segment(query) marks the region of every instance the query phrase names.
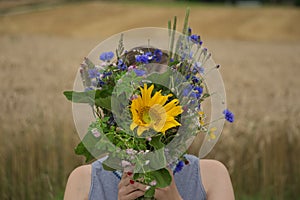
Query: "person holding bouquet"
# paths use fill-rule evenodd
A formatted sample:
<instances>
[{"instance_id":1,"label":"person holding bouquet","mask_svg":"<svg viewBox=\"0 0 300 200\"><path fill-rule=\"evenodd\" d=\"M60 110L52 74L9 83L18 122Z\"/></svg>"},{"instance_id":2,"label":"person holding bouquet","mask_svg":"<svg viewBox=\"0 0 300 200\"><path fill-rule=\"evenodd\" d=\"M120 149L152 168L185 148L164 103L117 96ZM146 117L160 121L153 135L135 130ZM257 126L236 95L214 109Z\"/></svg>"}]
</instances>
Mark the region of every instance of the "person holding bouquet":
<instances>
[{"instance_id":1,"label":"person holding bouquet","mask_svg":"<svg viewBox=\"0 0 300 200\"><path fill-rule=\"evenodd\" d=\"M91 108L96 119L89 126L88 131L75 150L77 154L86 156L86 162L105 155L91 164L78 167L69 176L64 196L64 200L82 199L125 200L142 199L173 200L219 200L234 200L234 194L229 174L225 166L218 161L201 159L186 152L195 136L200 132L205 133L205 155L213 147L220 135L225 120L233 122L234 116L225 106L225 96L220 89L212 86L211 82L216 85L221 85L218 71L219 66L211 62L211 55L206 48L202 48L202 42L199 35L191 35L191 30L185 22L183 34L176 35L176 18L172 29L169 23L168 36L169 50L157 48L150 45L150 38L147 46L135 47L128 51L124 48L123 34L120 35L119 44L115 52L109 51L102 52L101 44L91 54L99 54L100 63L96 64L90 60L94 55L87 56L81 66L79 72L84 88L84 92L69 91L63 92L68 99L75 103L85 103ZM213 98L210 103L222 112L211 112L211 121L207 122L203 106L203 102L209 97ZM154 29L146 29L141 35L146 35ZM140 30L135 30L132 35L136 36ZM162 36L164 32L154 35ZM214 117L219 114L223 116ZM130 31L125 34L130 35Z\"/></svg>"}]
</instances>

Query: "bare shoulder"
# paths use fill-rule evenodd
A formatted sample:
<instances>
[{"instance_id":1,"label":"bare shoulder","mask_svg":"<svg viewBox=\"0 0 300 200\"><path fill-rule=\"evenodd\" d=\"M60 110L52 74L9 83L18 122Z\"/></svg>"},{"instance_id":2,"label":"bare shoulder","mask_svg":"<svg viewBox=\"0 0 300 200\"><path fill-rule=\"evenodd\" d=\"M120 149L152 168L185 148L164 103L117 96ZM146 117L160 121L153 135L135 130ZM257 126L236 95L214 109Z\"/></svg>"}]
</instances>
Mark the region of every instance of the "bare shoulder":
<instances>
[{"instance_id":1,"label":"bare shoulder","mask_svg":"<svg viewBox=\"0 0 300 200\"><path fill-rule=\"evenodd\" d=\"M89 189L90 191L91 179L91 165L82 165L84 166L77 167L77 168L73 170L68 179L64 196L64 200L68 200L75 199L81 200L88 199Z\"/></svg>"},{"instance_id":2,"label":"bare shoulder","mask_svg":"<svg viewBox=\"0 0 300 200\"><path fill-rule=\"evenodd\" d=\"M234 198L234 194L231 181L230 176L227 169L224 164L219 161L215 160L203 159L204 160L200 160L200 172L202 180L203 185L206 191L208 200L222 199L227 200L233 200Z\"/></svg>"}]
</instances>

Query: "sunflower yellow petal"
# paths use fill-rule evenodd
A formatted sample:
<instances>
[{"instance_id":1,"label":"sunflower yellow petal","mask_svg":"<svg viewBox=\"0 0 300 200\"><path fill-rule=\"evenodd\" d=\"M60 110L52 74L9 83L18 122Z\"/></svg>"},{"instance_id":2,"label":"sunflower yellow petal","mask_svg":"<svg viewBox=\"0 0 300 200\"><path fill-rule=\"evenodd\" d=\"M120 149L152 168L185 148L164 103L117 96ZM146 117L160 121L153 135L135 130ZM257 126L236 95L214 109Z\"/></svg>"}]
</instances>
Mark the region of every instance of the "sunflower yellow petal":
<instances>
[{"instance_id":1,"label":"sunflower yellow petal","mask_svg":"<svg viewBox=\"0 0 300 200\"><path fill-rule=\"evenodd\" d=\"M135 122L132 122L130 126L130 129L133 130L134 130L134 128L138 126Z\"/></svg>"},{"instance_id":2,"label":"sunflower yellow petal","mask_svg":"<svg viewBox=\"0 0 300 200\"><path fill-rule=\"evenodd\" d=\"M162 130L161 128L161 132L164 134L166 133L164 132L171 128L182 125L175 120L172 121L167 121L164 126Z\"/></svg>"},{"instance_id":3,"label":"sunflower yellow petal","mask_svg":"<svg viewBox=\"0 0 300 200\"><path fill-rule=\"evenodd\" d=\"M137 135L140 136L141 136L143 132L149 129L149 128L141 126L139 126L137 130Z\"/></svg>"}]
</instances>

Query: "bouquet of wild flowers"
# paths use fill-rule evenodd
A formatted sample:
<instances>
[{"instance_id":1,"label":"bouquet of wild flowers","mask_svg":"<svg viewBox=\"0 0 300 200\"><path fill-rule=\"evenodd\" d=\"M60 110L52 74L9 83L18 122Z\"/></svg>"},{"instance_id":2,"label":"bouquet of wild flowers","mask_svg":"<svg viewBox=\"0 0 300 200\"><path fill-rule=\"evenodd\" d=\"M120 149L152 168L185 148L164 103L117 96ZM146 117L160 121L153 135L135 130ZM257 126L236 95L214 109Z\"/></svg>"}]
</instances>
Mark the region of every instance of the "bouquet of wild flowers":
<instances>
[{"instance_id":1,"label":"bouquet of wild flowers","mask_svg":"<svg viewBox=\"0 0 300 200\"><path fill-rule=\"evenodd\" d=\"M225 108L225 97L222 90L211 91L215 87L210 87L211 77L216 77L220 80L218 72L219 65L214 65L211 60L211 55L206 48L202 47L200 36L192 34L191 29L187 27L188 19L188 11L182 33L176 32L176 16L173 25L169 22L169 30L159 29L159 37L166 33L168 49L155 47L162 44L148 37L147 45L143 43L130 49L125 48L126 35L134 34L134 40L142 30L145 35L155 29L148 28L130 31L118 35L119 41L115 51L111 45L98 46L90 58L85 58L80 68L79 73L83 86L84 91L64 91L66 98L76 103L87 104L92 110L95 120L90 123L87 132L82 138L82 142L76 147L75 152L86 157L86 162L106 154L107 158L103 163L104 169L113 171L118 177L120 171L132 172L134 180L150 186L145 194L145 198L154 196L155 188L168 186L171 182L171 177L167 168L173 169L173 173L179 172L188 162L184 156L187 149L196 135L200 132L205 133L207 140L205 153L209 151L215 143L221 131L224 119L233 122L234 118L231 112ZM208 122L207 115L202 106L207 99L211 97L211 104L217 103L214 97L219 98L220 106L216 109L211 111L210 116L218 115L217 119L213 118ZM91 61L98 54L98 65ZM103 51L107 46L112 49ZM214 78L213 83L219 83Z\"/></svg>"}]
</instances>

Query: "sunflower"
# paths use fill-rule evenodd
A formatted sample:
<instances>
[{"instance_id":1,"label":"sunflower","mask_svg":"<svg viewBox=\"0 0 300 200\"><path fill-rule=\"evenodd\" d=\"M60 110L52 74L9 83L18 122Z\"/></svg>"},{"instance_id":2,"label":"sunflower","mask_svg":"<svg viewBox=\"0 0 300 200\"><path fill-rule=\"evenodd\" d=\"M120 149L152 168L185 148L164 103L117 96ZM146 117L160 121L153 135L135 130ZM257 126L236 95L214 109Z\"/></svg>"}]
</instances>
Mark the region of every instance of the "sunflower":
<instances>
[{"instance_id":1,"label":"sunflower","mask_svg":"<svg viewBox=\"0 0 300 200\"><path fill-rule=\"evenodd\" d=\"M182 108L178 105L179 103L178 99L174 99L167 103L168 98L172 96L172 93L165 96L161 94L161 91L156 92L152 97L151 95L155 85L151 85L148 89L146 83L142 89L140 86L141 95L138 95L137 98L133 99L130 109L132 114L132 122L129 129L134 130L137 126L137 135L139 136L145 131L151 128L157 132L166 133L164 132L173 127L182 125L174 119L174 118L183 112Z\"/></svg>"}]
</instances>

